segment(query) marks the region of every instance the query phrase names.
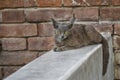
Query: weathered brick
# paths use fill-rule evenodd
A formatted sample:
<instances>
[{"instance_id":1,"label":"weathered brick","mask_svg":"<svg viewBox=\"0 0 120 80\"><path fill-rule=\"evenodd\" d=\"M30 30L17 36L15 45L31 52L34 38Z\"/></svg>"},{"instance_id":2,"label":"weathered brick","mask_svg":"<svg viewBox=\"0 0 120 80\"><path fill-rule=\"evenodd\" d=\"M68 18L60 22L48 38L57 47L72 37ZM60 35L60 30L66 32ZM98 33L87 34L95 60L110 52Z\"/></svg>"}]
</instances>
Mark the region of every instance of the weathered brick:
<instances>
[{"instance_id":1,"label":"weathered brick","mask_svg":"<svg viewBox=\"0 0 120 80\"><path fill-rule=\"evenodd\" d=\"M92 7L88 7L86 8L75 8L74 11L75 14L77 19L80 20L87 20L85 21L94 20L98 20L98 8L93 7L95 8Z\"/></svg>"},{"instance_id":2,"label":"weathered brick","mask_svg":"<svg viewBox=\"0 0 120 80\"><path fill-rule=\"evenodd\" d=\"M38 6L43 7L47 7L45 6L49 7L47 6L51 7L60 6L62 5L62 0L37 0Z\"/></svg>"},{"instance_id":3,"label":"weathered brick","mask_svg":"<svg viewBox=\"0 0 120 80\"><path fill-rule=\"evenodd\" d=\"M12 37L10 36L15 37L20 37L33 36L37 35L37 25L35 24L1 24L0 27L0 37Z\"/></svg>"},{"instance_id":4,"label":"weathered brick","mask_svg":"<svg viewBox=\"0 0 120 80\"><path fill-rule=\"evenodd\" d=\"M120 0L112 0L112 5L120 5Z\"/></svg>"},{"instance_id":5,"label":"weathered brick","mask_svg":"<svg viewBox=\"0 0 120 80\"><path fill-rule=\"evenodd\" d=\"M0 22L2 22L2 11L0 11Z\"/></svg>"},{"instance_id":6,"label":"weathered brick","mask_svg":"<svg viewBox=\"0 0 120 80\"><path fill-rule=\"evenodd\" d=\"M120 66L116 66L115 69L115 79L119 79L118 80L120 79Z\"/></svg>"},{"instance_id":7,"label":"weathered brick","mask_svg":"<svg viewBox=\"0 0 120 80\"><path fill-rule=\"evenodd\" d=\"M25 20L25 16L24 18L25 14L24 16L24 11L22 10L4 10L2 13L2 22L24 22Z\"/></svg>"},{"instance_id":8,"label":"weathered brick","mask_svg":"<svg viewBox=\"0 0 120 80\"><path fill-rule=\"evenodd\" d=\"M21 7L26 7L35 6L35 1L33 0L0 0L0 8L8 8Z\"/></svg>"},{"instance_id":9,"label":"weathered brick","mask_svg":"<svg viewBox=\"0 0 120 80\"><path fill-rule=\"evenodd\" d=\"M5 78L16 71L22 67L15 66L13 67L3 67L4 78Z\"/></svg>"},{"instance_id":10,"label":"weathered brick","mask_svg":"<svg viewBox=\"0 0 120 80\"><path fill-rule=\"evenodd\" d=\"M39 36L50 37L48 36L53 36L53 31L54 33L53 29L53 25L52 24L44 23L40 23L42 24L38 24L38 32Z\"/></svg>"},{"instance_id":11,"label":"weathered brick","mask_svg":"<svg viewBox=\"0 0 120 80\"><path fill-rule=\"evenodd\" d=\"M115 62L116 64L120 64L120 51L118 50L116 51L115 52Z\"/></svg>"},{"instance_id":12,"label":"weathered brick","mask_svg":"<svg viewBox=\"0 0 120 80\"><path fill-rule=\"evenodd\" d=\"M11 50L9 51L14 50L22 50L26 49L26 39L22 38L3 38L2 41L2 49L5 50Z\"/></svg>"},{"instance_id":13,"label":"weathered brick","mask_svg":"<svg viewBox=\"0 0 120 80\"><path fill-rule=\"evenodd\" d=\"M109 0L64 0L64 6L93 6L96 5L94 6L99 5L108 5L109 4Z\"/></svg>"},{"instance_id":14,"label":"weathered brick","mask_svg":"<svg viewBox=\"0 0 120 80\"><path fill-rule=\"evenodd\" d=\"M36 2L34 1L36 0L23 0L24 2L24 7L30 7L37 6Z\"/></svg>"},{"instance_id":15,"label":"weathered brick","mask_svg":"<svg viewBox=\"0 0 120 80\"><path fill-rule=\"evenodd\" d=\"M115 33L114 34L120 35L120 24L118 23L119 24L115 24L114 27L114 31Z\"/></svg>"},{"instance_id":16,"label":"weathered brick","mask_svg":"<svg viewBox=\"0 0 120 80\"><path fill-rule=\"evenodd\" d=\"M31 9L25 10L26 17L27 21L32 22L36 22L45 21L49 21L52 19L50 18L55 18L61 20L68 20L72 15L72 9L66 8L62 9L64 8L53 8L51 9Z\"/></svg>"},{"instance_id":17,"label":"weathered brick","mask_svg":"<svg viewBox=\"0 0 120 80\"><path fill-rule=\"evenodd\" d=\"M109 23L103 23L99 24L94 25L93 23L93 26L95 26L99 32L108 32L113 33L113 26L112 28L113 24Z\"/></svg>"},{"instance_id":18,"label":"weathered brick","mask_svg":"<svg viewBox=\"0 0 120 80\"><path fill-rule=\"evenodd\" d=\"M0 66L0 80L2 80L2 76L3 78L2 73L2 68Z\"/></svg>"},{"instance_id":19,"label":"weathered brick","mask_svg":"<svg viewBox=\"0 0 120 80\"><path fill-rule=\"evenodd\" d=\"M23 0L0 0L0 8L11 7L23 7Z\"/></svg>"},{"instance_id":20,"label":"weathered brick","mask_svg":"<svg viewBox=\"0 0 120 80\"><path fill-rule=\"evenodd\" d=\"M29 50L49 50L53 47L54 43L54 41L53 37L36 37L32 38L29 38L28 41L28 46Z\"/></svg>"},{"instance_id":21,"label":"weathered brick","mask_svg":"<svg viewBox=\"0 0 120 80\"><path fill-rule=\"evenodd\" d=\"M63 0L64 2L63 1L64 6L69 6L76 5L78 4L72 4L72 0Z\"/></svg>"},{"instance_id":22,"label":"weathered brick","mask_svg":"<svg viewBox=\"0 0 120 80\"><path fill-rule=\"evenodd\" d=\"M91 26L95 27L96 30L101 33L102 32L108 32L112 33L113 31L113 26L112 28L113 24L111 23L88 23L84 22L86 23L76 23L75 22L74 27L77 26L81 26L81 24L83 24L87 26Z\"/></svg>"},{"instance_id":23,"label":"weathered brick","mask_svg":"<svg viewBox=\"0 0 120 80\"><path fill-rule=\"evenodd\" d=\"M110 21L116 20L114 21L119 20L120 20L120 14L119 16L120 10L120 8L118 7L111 7L113 8L109 7L107 8L101 8L100 11L100 20L112 20Z\"/></svg>"},{"instance_id":24,"label":"weathered brick","mask_svg":"<svg viewBox=\"0 0 120 80\"><path fill-rule=\"evenodd\" d=\"M0 65L7 65L5 66L9 65L7 66L11 65L15 65L13 66L18 65L24 65L33 60L37 57L38 53L36 52L23 51L19 51L17 52L2 52L1 56L0 57Z\"/></svg>"},{"instance_id":25,"label":"weathered brick","mask_svg":"<svg viewBox=\"0 0 120 80\"><path fill-rule=\"evenodd\" d=\"M114 41L113 45L115 49L120 49L120 37L118 36L114 36Z\"/></svg>"}]
</instances>

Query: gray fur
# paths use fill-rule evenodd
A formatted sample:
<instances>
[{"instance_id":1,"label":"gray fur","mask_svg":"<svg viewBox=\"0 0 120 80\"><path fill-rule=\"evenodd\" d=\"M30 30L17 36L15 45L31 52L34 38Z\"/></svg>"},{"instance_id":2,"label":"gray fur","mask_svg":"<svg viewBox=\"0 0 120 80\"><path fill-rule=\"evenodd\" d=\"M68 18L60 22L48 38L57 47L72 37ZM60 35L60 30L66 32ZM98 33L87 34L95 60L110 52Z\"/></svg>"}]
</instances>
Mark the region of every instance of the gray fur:
<instances>
[{"instance_id":1,"label":"gray fur","mask_svg":"<svg viewBox=\"0 0 120 80\"><path fill-rule=\"evenodd\" d=\"M103 75L105 75L107 68L109 57L109 53L107 40L98 32L96 30L93 26L87 25L89 26L84 25L74 26L73 28L73 24L75 20L75 17L73 17L73 19L69 22L71 23L60 23L58 22L54 19L52 19L53 24L55 31L55 46L54 51L63 51L68 50L75 49L85 46L89 45L94 44L102 43L103 45Z\"/></svg>"}]
</instances>

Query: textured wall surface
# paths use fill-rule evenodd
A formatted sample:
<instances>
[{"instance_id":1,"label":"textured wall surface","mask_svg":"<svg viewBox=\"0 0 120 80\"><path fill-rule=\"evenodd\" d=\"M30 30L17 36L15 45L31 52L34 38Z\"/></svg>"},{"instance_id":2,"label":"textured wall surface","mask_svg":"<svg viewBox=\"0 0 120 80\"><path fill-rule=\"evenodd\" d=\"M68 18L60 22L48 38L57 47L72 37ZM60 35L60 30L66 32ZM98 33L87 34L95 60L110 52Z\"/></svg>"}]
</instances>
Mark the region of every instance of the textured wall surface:
<instances>
[{"instance_id":1,"label":"textured wall surface","mask_svg":"<svg viewBox=\"0 0 120 80\"><path fill-rule=\"evenodd\" d=\"M102 50L102 45L100 44L96 45L87 46L83 48L72 50L61 52L55 52L52 50L41 56L35 60L28 64L23 67L13 74L3 80L113 80L113 76L111 74L111 77L106 77L110 79L103 79L102 72L102 68L103 66L102 61L103 57ZM45 66L48 65L49 63L49 66Z\"/></svg>"},{"instance_id":2,"label":"textured wall surface","mask_svg":"<svg viewBox=\"0 0 120 80\"><path fill-rule=\"evenodd\" d=\"M77 19L76 23L78 27L80 23L81 24L87 24L95 26L100 30L98 31L108 31L112 33L115 57L115 79L120 80L120 20L120 0L0 0L0 42L2 45L2 49L0 49L0 54L1 52L0 59L0 79L1 79L9 75L13 72L20 68L22 66L26 64L44 53L52 48L54 43L53 34L53 28L50 21L51 17L56 18L57 20L61 20L68 21L71 17L74 12Z\"/></svg>"}]
</instances>

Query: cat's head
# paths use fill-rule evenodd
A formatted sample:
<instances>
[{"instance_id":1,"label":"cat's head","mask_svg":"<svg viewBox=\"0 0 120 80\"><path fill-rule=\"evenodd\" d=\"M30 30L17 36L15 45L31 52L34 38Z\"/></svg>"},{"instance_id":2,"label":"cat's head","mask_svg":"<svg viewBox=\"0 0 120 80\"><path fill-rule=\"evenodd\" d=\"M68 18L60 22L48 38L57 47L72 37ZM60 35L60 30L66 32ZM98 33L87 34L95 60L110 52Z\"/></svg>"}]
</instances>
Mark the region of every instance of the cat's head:
<instances>
[{"instance_id":1,"label":"cat's head","mask_svg":"<svg viewBox=\"0 0 120 80\"><path fill-rule=\"evenodd\" d=\"M73 13L73 18L71 19L69 23L61 23L52 18L53 26L54 26L55 36L55 41L57 42L61 42L68 38L70 34L70 30L72 27L75 21L75 15Z\"/></svg>"}]
</instances>

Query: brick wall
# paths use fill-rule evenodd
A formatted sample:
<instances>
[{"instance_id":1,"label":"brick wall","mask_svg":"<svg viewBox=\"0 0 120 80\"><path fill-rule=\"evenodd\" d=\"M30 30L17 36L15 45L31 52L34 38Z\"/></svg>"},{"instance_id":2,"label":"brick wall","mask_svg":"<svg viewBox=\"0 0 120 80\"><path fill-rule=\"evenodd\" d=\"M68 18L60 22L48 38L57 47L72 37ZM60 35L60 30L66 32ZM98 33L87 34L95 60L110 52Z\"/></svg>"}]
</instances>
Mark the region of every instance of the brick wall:
<instances>
[{"instance_id":1,"label":"brick wall","mask_svg":"<svg viewBox=\"0 0 120 80\"><path fill-rule=\"evenodd\" d=\"M70 19L73 13L75 13L77 20L78 23L84 23L84 24L88 23L91 25L96 26L99 30L100 31L108 31L112 33L113 41L115 56L115 78L116 80L120 80L120 20L120 0L0 0L0 42L2 45L2 49L0 57L0 79L4 78L21 67L39 56L53 47L54 40L52 36L53 36L53 28L50 21L51 17L53 17L57 19L58 20L64 20L66 21Z\"/></svg>"}]
</instances>

